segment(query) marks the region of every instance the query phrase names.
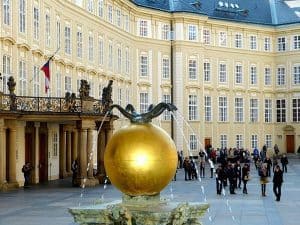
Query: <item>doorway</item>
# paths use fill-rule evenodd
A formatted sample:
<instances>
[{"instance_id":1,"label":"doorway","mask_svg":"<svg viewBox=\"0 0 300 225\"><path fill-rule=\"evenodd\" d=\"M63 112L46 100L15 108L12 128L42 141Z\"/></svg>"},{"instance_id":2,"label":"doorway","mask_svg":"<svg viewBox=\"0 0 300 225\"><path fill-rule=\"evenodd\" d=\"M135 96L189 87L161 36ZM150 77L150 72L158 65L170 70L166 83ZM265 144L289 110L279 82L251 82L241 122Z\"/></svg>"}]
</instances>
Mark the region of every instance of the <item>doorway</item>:
<instances>
[{"instance_id":1,"label":"doorway","mask_svg":"<svg viewBox=\"0 0 300 225\"><path fill-rule=\"evenodd\" d=\"M39 181L40 183L48 181L48 141L47 124L42 122L39 131L40 131L39 134Z\"/></svg>"},{"instance_id":2,"label":"doorway","mask_svg":"<svg viewBox=\"0 0 300 225\"><path fill-rule=\"evenodd\" d=\"M210 148L212 147L211 142L211 138L205 138L204 143L205 149L206 151Z\"/></svg>"},{"instance_id":3,"label":"doorway","mask_svg":"<svg viewBox=\"0 0 300 225\"><path fill-rule=\"evenodd\" d=\"M286 145L287 153L295 153L295 146L294 139L294 135L286 135Z\"/></svg>"}]
</instances>

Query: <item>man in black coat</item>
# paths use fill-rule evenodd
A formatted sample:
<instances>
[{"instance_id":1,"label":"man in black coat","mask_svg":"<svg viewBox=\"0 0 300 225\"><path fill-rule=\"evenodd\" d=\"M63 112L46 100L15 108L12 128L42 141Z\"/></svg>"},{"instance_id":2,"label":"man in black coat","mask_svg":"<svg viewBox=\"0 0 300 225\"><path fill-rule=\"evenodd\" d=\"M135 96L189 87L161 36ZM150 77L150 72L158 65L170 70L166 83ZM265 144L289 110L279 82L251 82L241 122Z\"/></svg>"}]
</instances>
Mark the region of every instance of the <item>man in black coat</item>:
<instances>
[{"instance_id":1,"label":"man in black coat","mask_svg":"<svg viewBox=\"0 0 300 225\"><path fill-rule=\"evenodd\" d=\"M283 181L283 171L281 170L279 165L276 165L275 170L274 168L273 185L273 191L276 197L276 201L280 201L281 193L281 188Z\"/></svg>"}]
</instances>

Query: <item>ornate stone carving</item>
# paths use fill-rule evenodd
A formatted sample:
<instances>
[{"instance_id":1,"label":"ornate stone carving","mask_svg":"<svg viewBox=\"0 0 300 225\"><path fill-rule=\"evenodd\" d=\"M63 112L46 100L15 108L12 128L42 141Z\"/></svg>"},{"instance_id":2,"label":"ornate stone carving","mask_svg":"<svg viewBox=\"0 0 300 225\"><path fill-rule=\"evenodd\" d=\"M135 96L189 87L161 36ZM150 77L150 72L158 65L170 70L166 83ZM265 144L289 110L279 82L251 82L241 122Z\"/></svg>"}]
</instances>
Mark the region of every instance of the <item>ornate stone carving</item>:
<instances>
[{"instance_id":1,"label":"ornate stone carving","mask_svg":"<svg viewBox=\"0 0 300 225\"><path fill-rule=\"evenodd\" d=\"M70 112L75 112L76 110L76 97L75 93L72 93L72 94L69 92L68 91L65 95L65 97L66 109Z\"/></svg>"},{"instance_id":2,"label":"ornate stone carving","mask_svg":"<svg viewBox=\"0 0 300 225\"><path fill-rule=\"evenodd\" d=\"M87 80L82 79L80 85L79 94L81 99L86 99L90 97L89 94L90 89L90 85L88 84Z\"/></svg>"},{"instance_id":3,"label":"ornate stone carving","mask_svg":"<svg viewBox=\"0 0 300 225\"><path fill-rule=\"evenodd\" d=\"M13 76L10 76L7 83L8 87L10 94L9 92L10 100L10 110L17 110L16 97L15 92L14 94L16 83L14 80Z\"/></svg>"}]
</instances>

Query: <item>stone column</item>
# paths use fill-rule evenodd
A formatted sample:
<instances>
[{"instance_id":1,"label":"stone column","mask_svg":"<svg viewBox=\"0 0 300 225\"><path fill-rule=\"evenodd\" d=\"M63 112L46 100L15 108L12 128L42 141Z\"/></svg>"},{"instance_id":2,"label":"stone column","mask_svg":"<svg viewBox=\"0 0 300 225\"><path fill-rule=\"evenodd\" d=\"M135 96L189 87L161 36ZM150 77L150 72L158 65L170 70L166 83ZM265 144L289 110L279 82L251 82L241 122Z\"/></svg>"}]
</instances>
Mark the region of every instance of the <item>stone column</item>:
<instances>
[{"instance_id":1,"label":"stone column","mask_svg":"<svg viewBox=\"0 0 300 225\"><path fill-rule=\"evenodd\" d=\"M5 189L4 185L7 183L6 178L6 127L4 127L4 121L0 121L0 191Z\"/></svg>"},{"instance_id":2,"label":"stone column","mask_svg":"<svg viewBox=\"0 0 300 225\"><path fill-rule=\"evenodd\" d=\"M75 128L72 133L73 133L72 146L72 162L76 159L78 158L78 149L77 151L78 147L78 132Z\"/></svg>"},{"instance_id":3,"label":"stone column","mask_svg":"<svg viewBox=\"0 0 300 225\"><path fill-rule=\"evenodd\" d=\"M71 162L72 164L71 157L72 141L71 135L71 131L69 131L65 134L67 134L67 151L66 158L67 156L66 161L66 169L67 173L71 174Z\"/></svg>"},{"instance_id":4,"label":"stone column","mask_svg":"<svg viewBox=\"0 0 300 225\"><path fill-rule=\"evenodd\" d=\"M104 177L106 175L104 165L104 155L106 144L106 137L105 132L102 128L98 136L98 143L97 154L97 171L100 175L100 176Z\"/></svg>"},{"instance_id":5,"label":"stone column","mask_svg":"<svg viewBox=\"0 0 300 225\"><path fill-rule=\"evenodd\" d=\"M16 132L16 128L10 128L9 131L9 183L17 183L16 178L16 153L17 147Z\"/></svg>"},{"instance_id":6,"label":"stone column","mask_svg":"<svg viewBox=\"0 0 300 225\"><path fill-rule=\"evenodd\" d=\"M93 154L94 154L93 151L94 149L93 148L95 147L93 141L94 141L93 139L94 135L93 134L94 130L92 129L88 129L88 133L87 140L88 140L87 145L87 161L89 166L88 173L88 178L93 178L93 157L94 159Z\"/></svg>"},{"instance_id":7,"label":"stone column","mask_svg":"<svg viewBox=\"0 0 300 225\"><path fill-rule=\"evenodd\" d=\"M34 175L34 183L39 183L39 166L40 168L39 161L39 130L40 124L39 122L35 122L34 124L35 130L35 158L34 156L35 160L34 165L32 165L33 167L33 171L32 171Z\"/></svg>"},{"instance_id":8,"label":"stone column","mask_svg":"<svg viewBox=\"0 0 300 225\"><path fill-rule=\"evenodd\" d=\"M86 159L87 153L87 130L86 128L82 128L80 131L79 146L79 169L80 179L82 179L86 178L87 174L87 157Z\"/></svg>"},{"instance_id":9,"label":"stone column","mask_svg":"<svg viewBox=\"0 0 300 225\"><path fill-rule=\"evenodd\" d=\"M67 176L66 167L66 137L67 133L66 135L66 130L63 129L61 138L60 143L60 155L59 153L60 157L60 176L61 178L65 178Z\"/></svg>"}]
</instances>

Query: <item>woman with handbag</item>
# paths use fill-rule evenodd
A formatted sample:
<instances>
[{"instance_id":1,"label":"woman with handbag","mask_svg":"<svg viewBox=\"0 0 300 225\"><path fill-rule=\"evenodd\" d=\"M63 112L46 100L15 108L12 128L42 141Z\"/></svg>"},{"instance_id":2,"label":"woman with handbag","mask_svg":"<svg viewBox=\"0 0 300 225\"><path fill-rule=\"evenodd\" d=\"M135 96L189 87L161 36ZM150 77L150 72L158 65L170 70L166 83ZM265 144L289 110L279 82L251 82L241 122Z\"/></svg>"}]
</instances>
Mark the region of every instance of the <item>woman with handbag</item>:
<instances>
[{"instance_id":1,"label":"woman with handbag","mask_svg":"<svg viewBox=\"0 0 300 225\"><path fill-rule=\"evenodd\" d=\"M247 194L247 183L250 179L250 169L249 164L245 163L243 167L242 168L242 175L243 189L243 193L246 194Z\"/></svg>"}]
</instances>

